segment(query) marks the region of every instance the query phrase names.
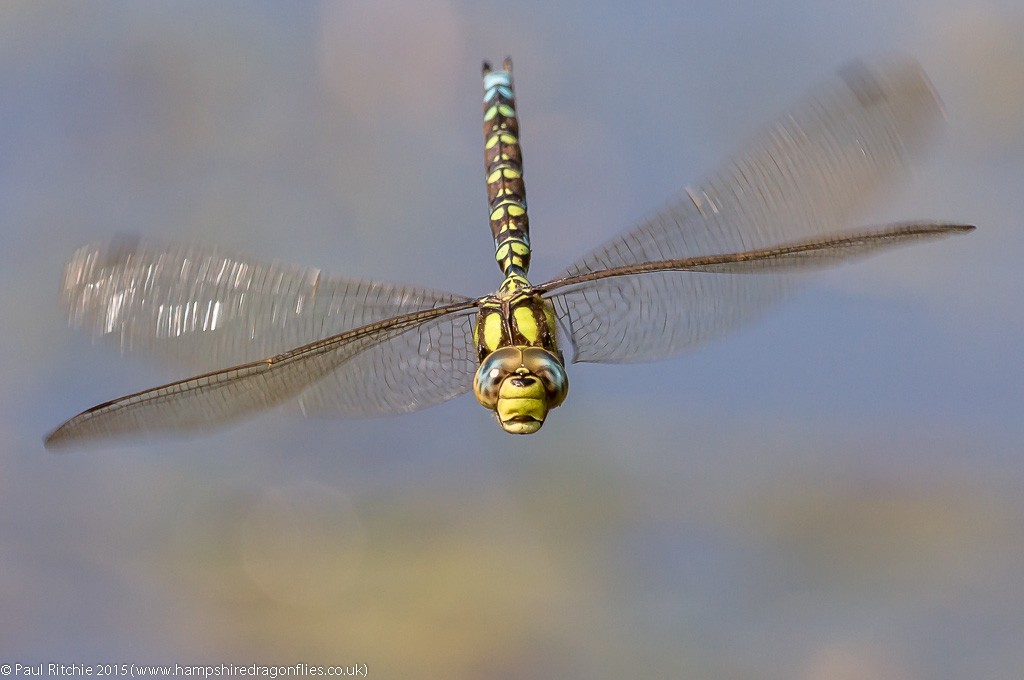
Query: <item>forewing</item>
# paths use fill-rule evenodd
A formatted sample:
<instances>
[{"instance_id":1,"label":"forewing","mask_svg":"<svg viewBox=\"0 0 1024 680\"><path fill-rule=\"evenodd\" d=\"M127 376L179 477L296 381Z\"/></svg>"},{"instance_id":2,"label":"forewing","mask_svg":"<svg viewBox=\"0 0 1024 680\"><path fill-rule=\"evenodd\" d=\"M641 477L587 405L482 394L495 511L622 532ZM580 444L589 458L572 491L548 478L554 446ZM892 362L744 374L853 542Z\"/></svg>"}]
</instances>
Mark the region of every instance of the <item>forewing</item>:
<instances>
[{"instance_id":1,"label":"forewing","mask_svg":"<svg viewBox=\"0 0 1024 680\"><path fill-rule=\"evenodd\" d=\"M665 208L629 232L606 243L568 268L559 278L644 263L763 249L780 244L813 240L840 231L876 190L892 183L903 172L909 156L921 146L941 117L940 105L920 66L910 60L892 60L870 66L859 62L843 68L837 77L812 90L717 172L684 191ZM786 290L789 267L774 267L774 272L751 278L688 272L666 272L584 285L553 295L563 327L569 327L576 361L630 361L668 356L718 336L761 311Z\"/></svg>"},{"instance_id":2,"label":"forewing","mask_svg":"<svg viewBox=\"0 0 1024 680\"><path fill-rule=\"evenodd\" d=\"M438 378L436 373L457 365L462 385L467 386L464 363L453 364L445 358L454 353L422 346L438 336L431 329L441 329L441 334L449 333L453 343L462 340L461 334L475 312L472 301L410 314L356 329L267 359L217 371L131 395L94 407L65 422L46 439L46 446L53 448L120 436L191 431L224 424L298 397L312 388L320 401L331 389L354 389L352 395L333 397L341 412L371 395L376 401L365 403L357 414L405 412L436 403L459 393L451 386L459 381L454 377ZM369 381L362 386L347 378L321 388L319 383L336 375L347 375L352 361L367 354L378 359L393 359L416 347L424 349L424 356L437 359L423 374L417 372L425 368L413 359L408 371L397 372L368 360L358 368ZM394 377L390 394L378 380L385 375Z\"/></svg>"},{"instance_id":3,"label":"forewing","mask_svg":"<svg viewBox=\"0 0 1024 680\"><path fill-rule=\"evenodd\" d=\"M264 262L211 247L147 242L135 236L119 236L107 243L85 246L76 252L66 266L60 294L72 325L86 330L96 339L115 342L124 353L149 353L190 371L205 371L262 359L311 342L402 314L469 300L463 296L411 286L326 276L318 270Z\"/></svg>"},{"instance_id":4,"label":"forewing","mask_svg":"<svg viewBox=\"0 0 1024 680\"><path fill-rule=\"evenodd\" d=\"M859 259L891 248L973 231L970 225L926 223L904 223L843 233L828 237L738 253L694 257L593 272L546 284L557 310L575 343L590 352L579 361L627 361L659 358L700 345L716 337L761 310L785 291L786 274L816 269ZM631 323L620 323L626 317Z\"/></svg>"},{"instance_id":5,"label":"forewing","mask_svg":"<svg viewBox=\"0 0 1024 680\"><path fill-rule=\"evenodd\" d=\"M443 402L470 390L477 364L472 334L476 309L450 314L422 324L385 342L374 344L351 358L339 369L331 371L300 394L296 403L305 415L370 416L414 411Z\"/></svg>"}]
</instances>

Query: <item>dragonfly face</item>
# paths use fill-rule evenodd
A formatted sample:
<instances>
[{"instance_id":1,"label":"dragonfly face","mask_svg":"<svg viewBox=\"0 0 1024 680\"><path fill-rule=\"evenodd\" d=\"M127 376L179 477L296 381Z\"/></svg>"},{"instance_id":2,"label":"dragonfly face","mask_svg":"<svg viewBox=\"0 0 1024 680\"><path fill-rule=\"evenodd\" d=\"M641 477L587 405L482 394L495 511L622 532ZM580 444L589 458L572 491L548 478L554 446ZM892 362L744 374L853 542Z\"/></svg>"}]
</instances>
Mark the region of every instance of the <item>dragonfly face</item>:
<instances>
[{"instance_id":1,"label":"dragonfly face","mask_svg":"<svg viewBox=\"0 0 1024 680\"><path fill-rule=\"evenodd\" d=\"M481 363L474 380L474 393L481 404L496 413L500 425L505 432L516 434L529 434L540 430L549 410L558 407L564 400L568 391L568 379L561 361L554 353L539 347L512 346L501 348L489 354Z\"/></svg>"}]
</instances>

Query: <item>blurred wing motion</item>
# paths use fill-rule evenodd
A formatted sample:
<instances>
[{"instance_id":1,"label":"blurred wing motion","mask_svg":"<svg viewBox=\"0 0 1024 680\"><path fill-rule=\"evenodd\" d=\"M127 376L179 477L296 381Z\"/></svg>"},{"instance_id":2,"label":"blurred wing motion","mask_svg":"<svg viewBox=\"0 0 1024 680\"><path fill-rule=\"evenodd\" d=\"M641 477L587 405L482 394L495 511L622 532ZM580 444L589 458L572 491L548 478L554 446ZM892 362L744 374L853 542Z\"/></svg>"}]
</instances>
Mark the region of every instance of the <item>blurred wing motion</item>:
<instances>
[{"instance_id":1,"label":"blurred wing motion","mask_svg":"<svg viewBox=\"0 0 1024 680\"><path fill-rule=\"evenodd\" d=\"M134 237L119 237L107 246L81 248L67 265L61 294L72 324L89 330L95 338L116 341L124 352L149 352L197 372L232 363L239 365L118 399L86 411L65 423L46 439L47 446L132 433L182 431L225 422L290 399L305 413L355 416L405 412L436 404L469 390L476 362L471 330L475 300L454 294L401 285L322 276L318 270L262 263L209 248L147 244Z\"/></svg>"},{"instance_id":2,"label":"blurred wing motion","mask_svg":"<svg viewBox=\"0 0 1024 680\"><path fill-rule=\"evenodd\" d=\"M60 299L68 313L70 325L88 331L94 339L117 343L122 352L156 356L183 370L202 372L262 359L353 329L408 313L470 300L463 296L411 286L326 276L319 270L258 261L210 247L147 242L135 235L119 235L108 242L81 247L66 265Z\"/></svg>"},{"instance_id":3,"label":"blurred wing motion","mask_svg":"<svg viewBox=\"0 0 1024 680\"><path fill-rule=\"evenodd\" d=\"M619 362L662 358L699 346L762 312L788 288L789 272L812 263L824 265L887 247L962 230L934 225L908 225L842 234L857 210L863 208L872 194L889 186L904 170L909 156L919 149L940 120L942 111L928 79L915 62L895 59L871 67L859 61L843 68L837 77L812 90L716 172L689 188L656 215L572 264L553 284L546 284L574 349L574 361ZM749 257L741 254L787 245L800 245L799 252L780 257ZM685 259L722 255L718 265L687 266ZM764 274L755 277L717 275L748 271ZM607 270L614 271L592 281L587 275Z\"/></svg>"}]
</instances>

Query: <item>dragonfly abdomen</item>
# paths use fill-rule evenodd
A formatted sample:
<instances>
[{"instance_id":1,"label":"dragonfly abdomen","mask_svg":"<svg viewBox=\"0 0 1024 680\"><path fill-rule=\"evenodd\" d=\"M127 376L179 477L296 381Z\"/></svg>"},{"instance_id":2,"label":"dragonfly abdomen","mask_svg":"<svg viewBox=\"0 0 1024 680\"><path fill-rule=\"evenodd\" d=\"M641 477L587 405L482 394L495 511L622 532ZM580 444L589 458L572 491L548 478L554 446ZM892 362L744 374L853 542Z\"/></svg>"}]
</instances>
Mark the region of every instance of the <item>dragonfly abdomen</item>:
<instances>
[{"instance_id":1,"label":"dragonfly abdomen","mask_svg":"<svg viewBox=\"0 0 1024 680\"><path fill-rule=\"evenodd\" d=\"M529 227L522 168L522 159L518 136L518 125L511 71L511 60L506 57L501 70L492 70L490 64L485 62L483 67L484 89L484 123L486 180L488 192L490 225L495 244L495 257L505 276L515 275L525 277L529 268L530 256Z\"/></svg>"}]
</instances>

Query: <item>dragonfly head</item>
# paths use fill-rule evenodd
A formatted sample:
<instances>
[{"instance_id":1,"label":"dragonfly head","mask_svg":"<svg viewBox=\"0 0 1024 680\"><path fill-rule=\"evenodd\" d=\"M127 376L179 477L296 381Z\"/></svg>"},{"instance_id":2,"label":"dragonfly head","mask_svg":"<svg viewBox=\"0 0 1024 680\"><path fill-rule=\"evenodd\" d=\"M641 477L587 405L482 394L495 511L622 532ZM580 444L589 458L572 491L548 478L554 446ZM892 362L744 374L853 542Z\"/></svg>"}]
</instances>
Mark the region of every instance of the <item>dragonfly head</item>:
<instances>
[{"instance_id":1,"label":"dragonfly head","mask_svg":"<svg viewBox=\"0 0 1024 680\"><path fill-rule=\"evenodd\" d=\"M474 393L481 404L496 413L501 427L507 432L515 434L530 434L540 429L549 410L559 406L565 399L568 389L568 379L560 358L550 351L537 347L503 347L487 355L478 368L474 382Z\"/></svg>"}]
</instances>

